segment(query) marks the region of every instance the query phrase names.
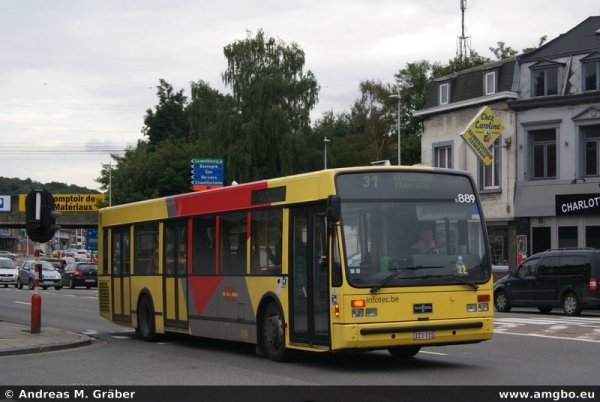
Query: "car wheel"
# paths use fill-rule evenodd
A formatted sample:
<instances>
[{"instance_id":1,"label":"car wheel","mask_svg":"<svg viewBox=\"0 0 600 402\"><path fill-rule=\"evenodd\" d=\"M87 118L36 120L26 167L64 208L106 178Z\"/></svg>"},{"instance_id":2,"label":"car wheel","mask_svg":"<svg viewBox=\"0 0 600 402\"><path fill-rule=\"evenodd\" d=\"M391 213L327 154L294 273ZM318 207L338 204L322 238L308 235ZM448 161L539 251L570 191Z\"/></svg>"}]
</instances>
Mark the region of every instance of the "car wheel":
<instances>
[{"instance_id":1,"label":"car wheel","mask_svg":"<svg viewBox=\"0 0 600 402\"><path fill-rule=\"evenodd\" d=\"M75 287L75 285L72 277L70 277L69 280L69 287L70 289L74 289Z\"/></svg>"},{"instance_id":2,"label":"car wheel","mask_svg":"<svg viewBox=\"0 0 600 402\"><path fill-rule=\"evenodd\" d=\"M538 310L542 313L546 314L551 312L554 309L551 307L538 307Z\"/></svg>"},{"instance_id":3,"label":"car wheel","mask_svg":"<svg viewBox=\"0 0 600 402\"><path fill-rule=\"evenodd\" d=\"M13 285L16 287L14 288L18 288L18 285L17 284Z\"/></svg>"},{"instance_id":4,"label":"car wheel","mask_svg":"<svg viewBox=\"0 0 600 402\"><path fill-rule=\"evenodd\" d=\"M54 286L55 290L61 290L62 286L55 286L55 288Z\"/></svg>"},{"instance_id":5,"label":"car wheel","mask_svg":"<svg viewBox=\"0 0 600 402\"><path fill-rule=\"evenodd\" d=\"M23 285L20 279L20 277L17 281L17 285L15 286L19 289L22 289L23 287Z\"/></svg>"},{"instance_id":6,"label":"car wheel","mask_svg":"<svg viewBox=\"0 0 600 402\"><path fill-rule=\"evenodd\" d=\"M28 286L30 290L33 290L34 288L34 283L33 279L29 279Z\"/></svg>"},{"instance_id":7,"label":"car wheel","mask_svg":"<svg viewBox=\"0 0 600 402\"><path fill-rule=\"evenodd\" d=\"M47 290L49 288L45 286L42 287L43 290Z\"/></svg>"},{"instance_id":8,"label":"car wheel","mask_svg":"<svg viewBox=\"0 0 600 402\"><path fill-rule=\"evenodd\" d=\"M3 286L6 288L9 286L6 284Z\"/></svg>"},{"instance_id":9,"label":"car wheel","mask_svg":"<svg viewBox=\"0 0 600 402\"><path fill-rule=\"evenodd\" d=\"M283 315L275 302L270 302L266 307L263 320L263 343L267 356L273 361L281 362L290 358L290 351L285 346L285 336Z\"/></svg>"},{"instance_id":10,"label":"car wheel","mask_svg":"<svg viewBox=\"0 0 600 402\"><path fill-rule=\"evenodd\" d=\"M567 293L563 300L563 308L566 315L573 316L577 316L581 313L582 309L577 297L574 293Z\"/></svg>"},{"instance_id":11,"label":"car wheel","mask_svg":"<svg viewBox=\"0 0 600 402\"><path fill-rule=\"evenodd\" d=\"M92 287L90 286L86 286L86 289L90 289Z\"/></svg>"},{"instance_id":12,"label":"car wheel","mask_svg":"<svg viewBox=\"0 0 600 402\"><path fill-rule=\"evenodd\" d=\"M140 302L138 309L138 320L139 332L142 338L146 342L152 342L157 340L157 336L156 332L154 310L152 301L149 296L144 296Z\"/></svg>"},{"instance_id":13,"label":"car wheel","mask_svg":"<svg viewBox=\"0 0 600 402\"><path fill-rule=\"evenodd\" d=\"M495 295L495 299L494 301L495 307L498 312L508 312L511 310L511 306L507 295L506 292L502 291L498 291Z\"/></svg>"},{"instance_id":14,"label":"car wheel","mask_svg":"<svg viewBox=\"0 0 600 402\"><path fill-rule=\"evenodd\" d=\"M398 347L392 347L387 349L388 351L393 357L398 358L410 358L415 356L420 351L421 347L419 346L400 346Z\"/></svg>"}]
</instances>

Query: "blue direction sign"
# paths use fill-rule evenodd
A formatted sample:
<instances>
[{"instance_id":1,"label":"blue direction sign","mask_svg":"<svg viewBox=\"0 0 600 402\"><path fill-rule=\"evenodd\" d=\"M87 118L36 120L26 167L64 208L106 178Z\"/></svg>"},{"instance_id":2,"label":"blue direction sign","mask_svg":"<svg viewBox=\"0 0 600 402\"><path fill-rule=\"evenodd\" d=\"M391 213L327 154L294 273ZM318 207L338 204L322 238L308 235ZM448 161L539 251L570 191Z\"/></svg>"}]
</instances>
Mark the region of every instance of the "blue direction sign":
<instances>
[{"instance_id":1,"label":"blue direction sign","mask_svg":"<svg viewBox=\"0 0 600 402\"><path fill-rule=\"evenodd\" d=\"M197 158L199 159L192 159L191 172L191 185L199 185L203 186L208 185L223 185L223 159Z\"/></svg>"},{"instance_id":2,"label":"blue direction sign","mask_svg":"<svg viewBox=\"0 0 600 402\"><path fill-rule=\"evenodd\" d=\"M86 249L89 250L93 251L97 251L98 247L98 230L96 229L87 229L86 234Z\"/></svg>"}]
</instances>

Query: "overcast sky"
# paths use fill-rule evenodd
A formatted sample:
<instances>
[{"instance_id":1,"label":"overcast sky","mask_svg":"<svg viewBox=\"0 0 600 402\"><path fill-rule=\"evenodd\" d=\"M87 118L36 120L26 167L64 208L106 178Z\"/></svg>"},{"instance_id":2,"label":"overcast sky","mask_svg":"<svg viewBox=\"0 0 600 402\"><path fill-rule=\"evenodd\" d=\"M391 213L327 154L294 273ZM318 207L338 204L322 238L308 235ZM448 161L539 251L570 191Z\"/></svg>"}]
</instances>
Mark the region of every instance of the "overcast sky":
<instances>
[{"instance_id":1,"label":"overcast sky","mask_svg":"<svg viewBox=\"0 0 600 402\"><path fill-rule=\"evenodd\" d=\"M460 0L305 0L194 0L54 0L50 1L0 0L0 176L32 180L44 183L54 181L96 189L102 163L110 163L110 153L117 153L141 139L144 111L157 105L156 86L161 77L189 97L190 82L202 80L224 93L230 93L220 80L227 63L222 48L235 41L245 39L247 29L254 34L258 29L289 44L295 42L306 52L306 69L312 71L321 87L318 104L312 115L314 121L324 111L340 112L348 109L358 95L358 83L365 78L393 82L395 74L408 63L424 59L445 63L456 55L461 28ZM495 59L489 48L500 41L517 50L537 45L540 37L546 34L550 40L569 30L590 16L600 15L600 3L596 0L468 0L465 15L466 35L470 37L471 48L484 56ZM220 157L216 155L197 155L201 157Z\"/></svg>"}]
</instances>

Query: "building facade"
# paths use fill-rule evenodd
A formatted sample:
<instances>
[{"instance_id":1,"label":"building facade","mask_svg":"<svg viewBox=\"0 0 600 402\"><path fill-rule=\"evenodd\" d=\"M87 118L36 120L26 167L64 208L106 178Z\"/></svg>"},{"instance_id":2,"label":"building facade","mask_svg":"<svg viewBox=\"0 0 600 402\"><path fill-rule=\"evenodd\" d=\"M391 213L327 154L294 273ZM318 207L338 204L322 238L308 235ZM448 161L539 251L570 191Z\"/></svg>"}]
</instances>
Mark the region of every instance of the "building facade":
<instances>
[{"instance_id":1,"label":"building facade","mask_svg":"<svg viewBox=\"0 0 600 402\"><path fill-rule=\"evenodd\" d=\"M422 162L427 165L469 170L477 180L489 232L493 264L515 266L519 258L551 248L570 247L600 247L600 17L590 17L569 31L532 52L437 79L433 84L426 107L414 114L423 119L422 147ZM486 166L461 136L470 119L484 105L490 108L505 128L490 150L495 160Z\"/></svg>"}]
</instances>

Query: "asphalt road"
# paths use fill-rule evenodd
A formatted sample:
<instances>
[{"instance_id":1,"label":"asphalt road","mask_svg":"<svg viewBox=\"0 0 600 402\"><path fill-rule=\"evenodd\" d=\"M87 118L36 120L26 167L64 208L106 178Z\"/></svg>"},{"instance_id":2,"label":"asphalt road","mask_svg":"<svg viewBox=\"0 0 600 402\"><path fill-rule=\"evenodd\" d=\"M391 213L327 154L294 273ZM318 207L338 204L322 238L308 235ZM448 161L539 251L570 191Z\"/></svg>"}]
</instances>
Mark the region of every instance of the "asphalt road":
<instances>
[{"instance_id":1,"label":"asphalt road","mask_svg":"<svg viewBox=\"0 0 600 402\"><path fill-rule=\"evenodd\" d=\"M91 346L73 350L0 358L0 385L28 384L47 385L357 385L507 385L594 385L598 383L597 368L600 355L600 312L585 312L579 317L567 317L559 310L550 314L541 314L531 308L496 314L495 334L493 340L480 344L424 348L414 359L398 360L383 351L331 354L299 353L291 363L276 363L255 354L251 345L203 339L172 337L157 343L145 343L135 336L132 330L115 325L98 317L96 289L63 289L59 291L49 290L40 292L42 299L42 326L55 327L89 335L96 339ZM29 325L31 291L0 288L0 319Z\"/></svg>"}]
</instances>

